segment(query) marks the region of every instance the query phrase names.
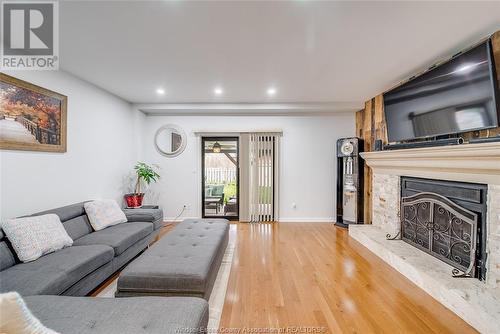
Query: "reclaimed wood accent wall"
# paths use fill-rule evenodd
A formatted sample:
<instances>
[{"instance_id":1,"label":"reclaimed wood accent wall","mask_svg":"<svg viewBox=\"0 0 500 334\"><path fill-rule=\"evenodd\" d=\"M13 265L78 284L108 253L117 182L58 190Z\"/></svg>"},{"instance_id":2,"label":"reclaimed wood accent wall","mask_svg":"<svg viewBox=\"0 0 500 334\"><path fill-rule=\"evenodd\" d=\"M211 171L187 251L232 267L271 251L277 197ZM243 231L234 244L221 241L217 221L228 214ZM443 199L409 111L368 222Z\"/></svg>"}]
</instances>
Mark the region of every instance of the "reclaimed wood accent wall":
<instances>
[{"instance_id":1,"label":"reclaimed wood accent wall","mask_svg":"<svg viewBox=\"0 0 500 334\"><path fill-rule=\"evenodd\" d=\"M387 144L387 130L384 116L383 101L383 95L381 94L365 102L365 108L356 113L356 136L364 140L364 151L374 151L375 141L379 139L382 140L383 145ZM365 224L371 224L372 220L372 172L370 167L365 166L364 171L364 220ZM500 30L493 35L492 40L493 50L495 61L497 78L500 87ZM483 138L495 136L500 134L500 127L497 128L478 131L473 131L462 134L462 137L466 140L473 138Z\"/></svg>"},{"instance_id":2,"label":"reclaimed wood accent wall","mask_svg":"<svg viewBox=\"0 0 500 334\"><path fill-rule=\"evenodd\" d=\"M382 140L383 144L387 144L387 133L383 105L383 96L381 94L364 103L366 108L356 113L356 136L363 139L365 152L374 151L375 141L379 139ZM372 200L371 201L372 183L372 173L371 168L365 165L364 170L364 187L363 191L364 195L364 220L365 224L371 224Z\"/></svg>"}]
</instances>

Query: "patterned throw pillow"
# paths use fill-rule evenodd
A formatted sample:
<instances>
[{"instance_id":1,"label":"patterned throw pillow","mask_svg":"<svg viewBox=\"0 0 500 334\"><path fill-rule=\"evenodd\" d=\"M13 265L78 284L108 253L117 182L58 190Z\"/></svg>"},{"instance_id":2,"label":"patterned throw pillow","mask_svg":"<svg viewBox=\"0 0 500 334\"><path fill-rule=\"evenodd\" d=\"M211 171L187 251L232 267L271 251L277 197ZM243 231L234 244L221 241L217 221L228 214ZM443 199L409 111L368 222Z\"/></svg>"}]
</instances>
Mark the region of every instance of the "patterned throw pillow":
<instances>
[{"instance_id":1,"label":"patterned throw pillow","mask_svg":"<svg viewBox=\"0 0 500 334\"><path fill-rule=\"evenodd\" d=\"M97 201L88 202L84 203L84 207L90 223L94 230L98 231L110 226L126 222L127 220L124 212L120 208L117 202L113 200L95 200Z\"/></svg>"},{"instance_id":2,"label":"patterned throw pillow","mask_svg":"<svg viewBox=\"0 0 500 334\"><path fill-rule=\"evenodd\" d=\"M73 241L66 231L57 214L47 214L45 215L18 218L6 220L2 225L2 228L12 245L19 259L23 262L28 262L33 261L44 255L72 245Z\"/></svg>"},{"instance_id":3,"label":"patterned throw pillow","mask_svg":"<svg viewBox=\"0 0 500 334\"><path fill-rule=\"evenodd\" d=\"M56 334L58 333L44 326L31 312L20 295L16 292L8 292L10 293L0 294L0 308L1 312L0 321L0 333L39 334Z\"/></svg>"}]
</instances>

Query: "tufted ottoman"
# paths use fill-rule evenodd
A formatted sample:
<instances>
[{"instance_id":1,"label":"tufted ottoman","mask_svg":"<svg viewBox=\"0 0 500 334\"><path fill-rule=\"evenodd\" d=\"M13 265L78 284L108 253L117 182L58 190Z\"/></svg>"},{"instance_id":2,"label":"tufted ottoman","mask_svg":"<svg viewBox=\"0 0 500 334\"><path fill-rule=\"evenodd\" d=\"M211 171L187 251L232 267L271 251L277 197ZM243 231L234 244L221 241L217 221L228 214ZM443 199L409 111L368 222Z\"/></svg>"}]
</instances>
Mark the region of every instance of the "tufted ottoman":
<instances>
[{"instance_id":1,"label":"tufted ottoman","mask_svg":"<svg viewBox=\"0 0 500 334\"><path fill-rule=\"evenodd\" d=\"M209 299L228 241L229 229L228 221L224 219L187 219L177 225L174 229L161 239L125 268L120 274L117 285L116 297L139 296L194 296Z\"/></svg>"}]
</instances>

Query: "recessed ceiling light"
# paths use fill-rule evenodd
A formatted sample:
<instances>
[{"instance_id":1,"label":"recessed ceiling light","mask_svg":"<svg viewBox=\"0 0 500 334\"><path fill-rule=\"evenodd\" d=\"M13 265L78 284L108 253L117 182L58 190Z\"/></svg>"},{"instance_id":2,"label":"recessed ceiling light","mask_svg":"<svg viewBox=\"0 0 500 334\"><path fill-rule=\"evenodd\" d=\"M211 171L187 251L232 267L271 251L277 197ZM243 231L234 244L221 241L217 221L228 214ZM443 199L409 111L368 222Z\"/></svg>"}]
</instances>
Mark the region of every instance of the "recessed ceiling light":
<instances>
[{"instance_id":1,"label":"recessed ceiling light","mask_svg":"<svg viewBox=\"0 0 500 334\"><path fill-rule=\"evenodd\" d=\"M223 95L224 91L223 88L219 87L217 87L214 89L214 93L216 96L220 96Z\"/></svg>"},{"instance_id":2,"label":"recessed ceiling light","mask_svg":"<svg viewBox=\"0 0 500 334\"><path fill-rule=\"evenodd\" d=\"M163 95L165 94L165 90L162 88L158 88L157 87L156 92L158 95Z\"/></svg>"},{"instance_id":3,"label":"recessed ceiling light","mask_svg":"<svg viewBox=\"0 0 500 334\"><path fill-rule=\"evenodd\" d=\"M267 89L267 95L269 96L273 96L275 95L277 91L275 87L271 87Z\"/></svg>"}]
</instances>

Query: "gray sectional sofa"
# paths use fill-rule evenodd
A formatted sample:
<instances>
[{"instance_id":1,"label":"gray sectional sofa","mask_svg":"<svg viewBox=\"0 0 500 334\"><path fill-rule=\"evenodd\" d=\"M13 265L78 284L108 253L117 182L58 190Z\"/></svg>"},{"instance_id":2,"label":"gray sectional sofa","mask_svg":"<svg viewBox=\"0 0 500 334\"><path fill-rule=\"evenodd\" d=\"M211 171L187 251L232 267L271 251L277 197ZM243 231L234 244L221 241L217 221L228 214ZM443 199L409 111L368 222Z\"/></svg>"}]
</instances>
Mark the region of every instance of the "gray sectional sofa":
<instances>
[{"instance_id":1,"label":"gray sectional sofa","mask_svg":"<svg viewBox=\"0 0 500 334\"><path fill-rule=\"evenodd\" d=\"M101 231L94 232L85 213L83 202L38 213L32 216L53 213L58 214L67 232L74 241L73 246L46 255L32 262L20 263L7 238L0 230L0 292L16 291L25 296L34 295L53 295L84 296L88 294L106 279L145 249L150 244L162 225L163 215L161 210L145 210L127 215L128 222L109 227Z\"/></svg>"},{"instance_id":2,"label":"gray sectional sofa","mask_svg":"<svg viewBox=\"0 0 500 334\"><path fill-rule=\"evenodd\" d=\"M144 209L124 210L129 222L112 226L96 232L92 230L82 202L60 208L37 213L32 216L54 213L59 216L67 232L74 241L73 246L45 255L33 262L21 263L17 258L8 240L0 229L0 293L16 291L22 295L29 309L45 326L61 333L104 333L108 334L117 333L206 333L209 316L208 300L228 241L228 220L186 220L126 267L119 279L117 296L136 296L132 298L94 298L78 297L87 295L109 277L150 245L162 226L163 214L159 209ZM183 297L150 297L155 295L166 296L178 295Z\"/></svg>"}]
</instances>

